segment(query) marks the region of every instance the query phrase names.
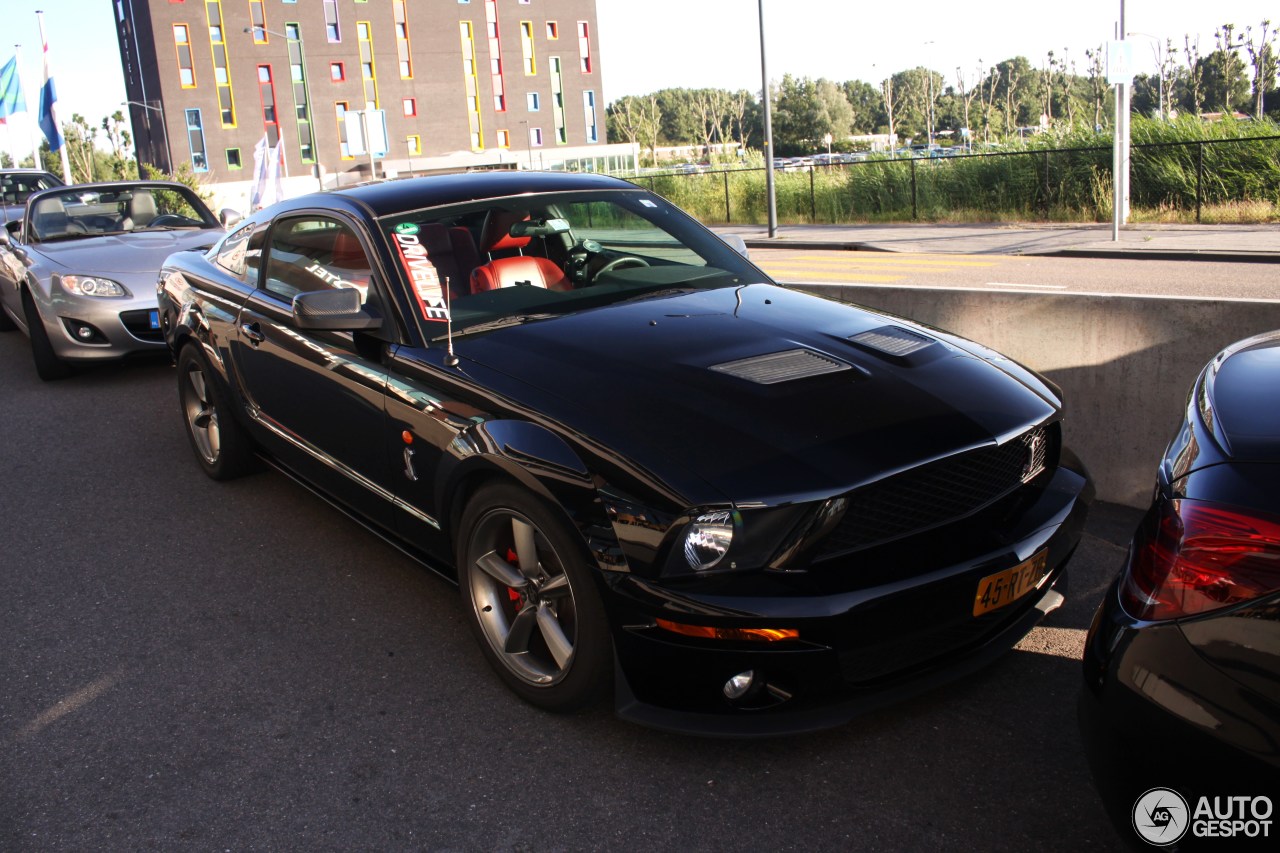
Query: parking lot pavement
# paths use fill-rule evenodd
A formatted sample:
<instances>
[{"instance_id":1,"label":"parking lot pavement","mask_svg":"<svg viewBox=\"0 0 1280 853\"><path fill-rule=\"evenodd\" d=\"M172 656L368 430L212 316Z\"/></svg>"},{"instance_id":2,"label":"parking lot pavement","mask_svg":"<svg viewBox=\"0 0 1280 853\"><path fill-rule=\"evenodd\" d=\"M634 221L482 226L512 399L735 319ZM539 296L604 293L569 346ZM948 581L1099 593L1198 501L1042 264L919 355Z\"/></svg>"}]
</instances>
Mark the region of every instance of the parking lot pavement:
<instances>
[{"instance_id":1,"label":"parking lot pavement","mask_svg":"<svg viewBox=\"0 0 1280 853\"><path fill-rule=\"evenodd\" d=\"M179 425L174 372L162 363L107 367L50 386L36 380L22 335L0 336L0 742L0 850L13 851L108 849L718 849L1071 851L1120 849L1088 779L1075 722L1080 645L1094 607L1122 557L1128 510L1103 507L1073 562L1069 603L1001 661L978 677L821 734L775 741L699 741L622 724L606 705L569 717L550 716L521 703L495 679L464 625L455 589L273 471L218 485L200 474Z\"/></svg>"}]
</instances>

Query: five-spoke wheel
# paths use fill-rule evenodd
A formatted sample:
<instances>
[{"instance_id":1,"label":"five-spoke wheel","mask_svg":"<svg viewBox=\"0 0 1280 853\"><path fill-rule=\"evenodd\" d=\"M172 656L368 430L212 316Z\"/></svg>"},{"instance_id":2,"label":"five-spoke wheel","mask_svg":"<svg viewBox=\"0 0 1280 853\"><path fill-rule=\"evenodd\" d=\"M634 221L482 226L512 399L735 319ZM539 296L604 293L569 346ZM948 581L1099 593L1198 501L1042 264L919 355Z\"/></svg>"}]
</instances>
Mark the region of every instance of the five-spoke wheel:
<instances>
[{"instance_id":1,"label":"five-spoke wheel","mask_svg":"<svg viewBox=\"0 0 1280 853\"><path fill-rule=\"evenodd\" d=\"M179 399L189 438L201 466L211 478L221 480L236 477L251 469L253 462L252 444L242 426L237 422L227 406L216 378L210 371L198 345L192 343L183 347L178 357Z\"/></svg>"},{"instance_id":2,"label":"five-spoke wheel","mask_svg":"<svg viewBox=\"0 0 1280 853\"><path fill-rule=\"evenodd\" d=\"M571 710L588 702L608 684L611 671L612 648L598 596L583 557L583 549L565 523L539 501L511 484L487 487L472 498L462 519L459 554L460 582L470 621L493 667L518 694L537 705L552 710Z\"/></svg>"}]
</instances>

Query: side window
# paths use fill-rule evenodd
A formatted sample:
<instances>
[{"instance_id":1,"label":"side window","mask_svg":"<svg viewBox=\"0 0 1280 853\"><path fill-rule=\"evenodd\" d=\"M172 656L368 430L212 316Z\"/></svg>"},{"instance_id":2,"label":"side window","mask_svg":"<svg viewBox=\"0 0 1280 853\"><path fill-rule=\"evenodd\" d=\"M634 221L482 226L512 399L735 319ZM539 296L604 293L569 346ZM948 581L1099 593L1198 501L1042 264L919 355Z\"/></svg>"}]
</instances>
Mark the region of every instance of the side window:
<instances>
[{"instance_id":1,"label":"side window","mask_svg":"<svg viewBox=\"0 0 1280 853\"><path fill-rule=\"evenodd\" d=\"M233 232L226 237L219 248L214 260L216 264L234 275L243 278L246 272L246 257L249 239L255 228L255 224L251 223Z\"/></svg>"},{"instance_id":2,"label":"side window","mask_svg":"<svg viewBox=\"0 0 1280 853\"><path fill-rule=\"evenodd\" d=\"M244 280L251 287L257 286L266 233L266 229L251 223L231 233L218 248L213 261L219 266Z\"/></svg>"},{"instance_id":3,"label":"side window","mask_svg":"<svg viewBox=\"0 0 1280 853\"><path fill-rule=\"evenodd\" d=\"M324 217L301 217L277 222L272 230L264 289L289 302L300 292L347 287L355 288L367 299L371 276L371 265L354 231L343 223Z\"/></svg>"}]
</instances>

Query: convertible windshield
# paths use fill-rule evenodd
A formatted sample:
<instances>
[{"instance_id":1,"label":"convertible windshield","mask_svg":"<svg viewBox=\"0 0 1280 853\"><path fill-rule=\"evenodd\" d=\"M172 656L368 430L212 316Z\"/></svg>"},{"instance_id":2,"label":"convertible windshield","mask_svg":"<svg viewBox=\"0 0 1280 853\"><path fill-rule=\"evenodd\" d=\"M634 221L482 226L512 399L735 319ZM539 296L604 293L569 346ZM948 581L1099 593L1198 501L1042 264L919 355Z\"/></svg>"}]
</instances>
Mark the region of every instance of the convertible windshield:
<instances>
[{"instance_id":1,"label":"convertible windshield","mask_svg":"<svg viewBox=\"0 0 1280 853\"><path fill-rule=\"evenodd\" d=\"M191 190L184 187L141 185L73 186L53 192L42 193L31 200L29 212L29 233L35 241L48 242L130 232L213 227L218 224L208 209Z\"/></svg>"},{"instance_id":2,"label":"convertible windshield","mask_svg":"<svg viewBox=\"0 0 1280 853\"><path fill-rule=\"evenodd\" d=\"M728 245L662 199L641 190L527 195L384 217L381 223L432 337L445 335L443 319L451 313L454 332L495 328L507 319L523 322L679 289L707 289L760 280L761 274Z\"/></svg>"}]
</instances>

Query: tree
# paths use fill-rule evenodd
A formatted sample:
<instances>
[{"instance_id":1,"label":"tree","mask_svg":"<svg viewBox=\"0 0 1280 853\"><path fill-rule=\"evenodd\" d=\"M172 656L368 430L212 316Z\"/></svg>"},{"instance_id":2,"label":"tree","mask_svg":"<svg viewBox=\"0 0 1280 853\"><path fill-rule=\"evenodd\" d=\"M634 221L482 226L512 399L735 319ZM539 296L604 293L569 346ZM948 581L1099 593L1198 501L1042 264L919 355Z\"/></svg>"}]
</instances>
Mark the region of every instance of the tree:
<instances>
[{"instance_id":1,"label":"tree","mask_svg":"<svg viewBox=\"0 0 1280 853\"><path fill-rule=\"evenodd\" d=\"M137 167L127 155L132 143L131 135L125 124L123 113L118 110L113 114L102 119L101 128L112 150L107 157L107 168L111 178L117 180L126 179L134 176Z\"/></svg>"},{"instance_id":2,"label":"tree","mask_svg":"<svg viewBox=\"0 0 1280 853\"><path fill-rule=\"evenodd\" d=\"M1224 24L1214 32L1217 50L1207 58L1206 77L1209 91L1219 98L1217 103L1223 112L1230 113L1247 98L1247 82L1244 75L1244 62L1240 58L1238 53L1241 43L1233 24Z\"/></svg>"},{"instance_id":3,"label":"tree","mask_svg":"<svg viewBox=\"0 0 1280 853\"><path fill-rule=\"evenodd\" d=\"M873 134L883 123L884 109L880 91L872 84L859 80L845 81L841 87L853 114L851 129L854 134Z\"/></svg>"},{"instance_id":4,"label":"tree","mask_svg":"<svg viewBox=\"0 0 1280 853\"><path fill-rule=\"evenodd\" d=\"M849 135L853 121L853 111L840 86L824 78L814 81L809 78L797 79L788 74L784 76L776 97L776 108L773 125L775 144L779 151L801 153L812 151L822 145L826 135L831 134L834 139L844 139Z\"/></svg>"},{"instance_id":5,"label":"tree","mask_svg":"<svg viewBox=\"0 0 1280 853\"><path fill-rule=\"evenodd\" d=\"M1094 128L1100 130L1103 126L1103 116L1107 86L1104 74L1103 58L1104 54L1104 47L1100 45L1096 48L1086 50L1087 65L1090 91L1094 110Z\"/></svg>"},{"instance_id":6,"label":"tree","mask_svg":"<svg viewBox=\"0 0 1280 853\"><path fill-rule=\"evenodd\" d=\"M1199 38L1192 40L1189 35L1184 35L1184 54L1186 58L1188 70L1187 84L1188 94L1188 104L1193 112L1197 115L1201 115L1204 102L1204 62L1200 54Z\"/></svg>"},{"instance_id":7,"label":"tree","mask_svg":"<svg viewBox=\"0 0 1280 853\"><path fill-rule=\"evenodd\" d=\"M96 128L91 127L83 116L74 112L70 121L63 124L62 131L74 183L97 181L96 159L94 155L96 134Z\"/></svg>"},{"instance_id":8,"label":"tree","mask_svg":"<svg viewBox=\"0 0 1280 853\"><path fill-rule=\"evenodd\" d=\"M1242 43L1248 53L1254 76L1253 81L1254 117L1262 117L1265 113L1265 93L1273 87L1276 77L1277 65L1274 53L1274 47L1276 39L1276 31L1271 29L1271 22L1265 18L1261 23L1261 30L1255 40L1253 26L1248 26L1246 30L1247 34Z\"/></svg>"},{"instance_id":9,"label":"tree","mask_svg":"<svg viewBox=\"0 0 1280 853\"><path fill-rule=\"evenodd\" d=\"M897 111L898 99L893 90L893 75L881 82L881 93L886 115L887 130L891 144L896 144L896 127L895 116Z\"/></svg>"}]
</instances>

